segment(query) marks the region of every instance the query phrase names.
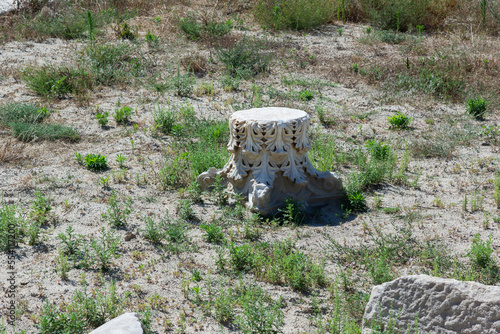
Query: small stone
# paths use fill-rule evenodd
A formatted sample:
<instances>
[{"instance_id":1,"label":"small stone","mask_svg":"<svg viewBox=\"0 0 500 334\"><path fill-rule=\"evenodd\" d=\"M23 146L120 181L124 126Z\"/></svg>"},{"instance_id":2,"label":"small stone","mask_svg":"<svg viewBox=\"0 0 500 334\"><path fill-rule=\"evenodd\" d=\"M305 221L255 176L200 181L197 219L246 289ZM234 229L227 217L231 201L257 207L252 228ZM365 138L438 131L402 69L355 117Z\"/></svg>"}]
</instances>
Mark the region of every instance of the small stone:
<instances>
[{"instance_id":1,"label":"small stone","mask_svg":"<svg viewBox=\"0 0 500 334\"><path fill-rule=\"evenodd\" d=\"M124 238L125 241L129 241L137 237L136 236L135 234L131 232L127 232L127 233Z\"/></svg>"},{"instance_id":2,"label":"small stone","mask_svg":"<svg viewBox=\"0 0 500 334\"><path fill-rule=\"evenodd\" d=\"M142 334L144 333L141 322L138 317L136 313L126 313L109 321L104 324L93 331L88 334Z\"/></svg>"}]
</instances>

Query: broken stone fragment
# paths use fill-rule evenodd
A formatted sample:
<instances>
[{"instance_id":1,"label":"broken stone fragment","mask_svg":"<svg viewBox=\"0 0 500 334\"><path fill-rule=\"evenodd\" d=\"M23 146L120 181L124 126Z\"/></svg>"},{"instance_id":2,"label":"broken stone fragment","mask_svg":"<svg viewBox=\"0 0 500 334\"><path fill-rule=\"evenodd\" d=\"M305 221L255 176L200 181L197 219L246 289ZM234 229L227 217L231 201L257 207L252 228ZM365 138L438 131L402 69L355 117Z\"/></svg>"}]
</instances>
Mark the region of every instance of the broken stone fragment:
<instances>
[{"instance_id":1,"label":"broken stone fragment","mask_svg":"<svg viewBox=\"0 0 500 334\"><path fill-rule=\"evenodd\" d=\"M452 279L446 279L421 275L412 276L404 276L392 281L374 287L365 310L363 321L363 334L373 333L372 329L394 333L405 333L411 328L410 332L450 334L500 334L500 286L489 286L474 282L465 282Z\"/></svg>"},{"instance_id":2,"label":"broken stone fragment","mask_svg":"<svg viewBox=\"0 0 500 334\"><path fill-rule=\"evenodd\" d=\"M141 322L136 313L126 313L107 322L93 331L88 334L142 334L144 333Z\"/></svg>"}]
</instances>

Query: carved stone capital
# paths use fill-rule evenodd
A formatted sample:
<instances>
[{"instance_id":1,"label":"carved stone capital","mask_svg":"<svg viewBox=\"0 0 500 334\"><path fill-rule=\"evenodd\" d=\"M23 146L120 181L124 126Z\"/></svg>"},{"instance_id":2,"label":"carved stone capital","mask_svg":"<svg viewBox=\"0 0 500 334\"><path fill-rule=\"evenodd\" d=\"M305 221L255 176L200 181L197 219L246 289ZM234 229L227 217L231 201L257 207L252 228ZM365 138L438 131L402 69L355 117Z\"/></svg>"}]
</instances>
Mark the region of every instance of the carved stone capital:
<instances>
[{"instance_id":1,"label":"carved stone capital","mask_svg":"<svg viewBox=\"0 0 500 334\"><path fill-rule=\"evenodd\" d=\"M231 157L227 164L221 169L210 168L207 172L202 173L197 179L202 189L208 189L213 183L217 174L221 175L224 181L231 184L231 188L233 192L248 198L247 206L265 215L272 215L282 206L286 198L290 197L307 205L317 206L326 204L340 197L342 193L342 183L338 176L330 172L319 172L313 167L307 156L310 145L308 139L308 131L310 119L307 113L300 110L285 108L258 108L235 112L230 118L230 140L228 146Z\"/></svg>"}]
</instances>

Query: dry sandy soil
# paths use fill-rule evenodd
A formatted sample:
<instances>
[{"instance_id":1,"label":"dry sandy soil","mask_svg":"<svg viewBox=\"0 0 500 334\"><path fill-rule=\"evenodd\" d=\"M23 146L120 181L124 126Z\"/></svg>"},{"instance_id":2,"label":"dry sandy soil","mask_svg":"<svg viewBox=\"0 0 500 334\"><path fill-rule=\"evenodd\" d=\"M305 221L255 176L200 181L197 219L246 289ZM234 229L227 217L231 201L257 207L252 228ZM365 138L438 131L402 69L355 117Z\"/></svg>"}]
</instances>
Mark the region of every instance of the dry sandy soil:
<instances>
[{"instance_id":1,"label":"dry sandy soil","mask_svg":"<svg viewBox=\"0 0 500 334\"><path fill-rule=\"evenodd\" d=\"M238 92L225 92L219 81L223 66L215 61L205 77L196 79L195 87L213 82L215 92L212 97L201 94L182 99L170 91L160 94L140 86L104 87L93 91L88 105L83 106L71 98L47 101L35 95L19 77L18 71L33 64L70 64L76 60L76 53L87 42L50 39L43 41L14 41L0 46L0 103L21 102L39 103L54 111L49 120L76 127L81 138L77 143L34 141L24 143L13 138L7 128L0 132L0 189L4 205L17 204L27 213L38 189L51 201L50 224L42 228L39 245L20 244L16 251L16 286L15 295L18 311L15 330L34 334L44 300L55 302L70 301L75 290L81 290L83 273L89 286L99 289L115 278L119 296L130 293L126 309L141 312L154 294L161 296L162 305L152 312L152 331L159 333L173 331L217 333L239 332L238 327L221 325L183 295L183 282L191 278L193 268L199 268L203 277L202 282L189 284L206 287L208 278L236 285L238 278L219 273L215 263L217 247L205 241L200 224L223 216L223 211L205 194L205 203L192 205L197 220L189 223L188 238L195 247L177 255L153 245L141 236L146 216L163 215L167 209L173 219L177 219L176 206L182 196L175 190L162 190L154 177L171 151L172 136L157 136L152 130L152 112L155 105L191 103L198 117L227 119L234 110L230 101L249 102L252 85L275 88L285 91L293 89L283 85L283 77L316 79L333 84L320 87L321 97L316 96L310 101L281 102L305 110L312 115L312 131L335 135L340 146L346 148L371 138L392 144L399 143L399 160L403 159L405 148L424 136L442 134L439 140L446 142L458 136L469 136L446 158L411 157L405 173L408 184L384 183L368 192L368 212L343 217L338 203L322 208L300 227L285 227L262 223L260 241L295 239L295 247L318 261L325 261L326 276L333 283L342 266L331 257L326 236L353 246L369 242L370 236L378 228L385 233L394 233L396 226L405 226L409 216L413 217L413 229L419 240L440 240L458 260L469 261L464 255L476 233L484 240L492 236L493 257L498 260L500 245L500 225L494 222L498 209L493 196L493 180L499 168L498 144L483 135L483 127L498 126L498 110L490 109L485 121L479 122L466 115L465 105L447 102L414 92L398 93L378 85L370 85L354 71L349 70L353 63L371 59L399 62L403 59L400 45L391 45L380 41L361 43L366 36L364 25L338 23L326 25L307 33L284 32L266 36L278 45L270 73L242 83ZM113 230L120 239L119 255L108 272L71 268L65 281L55 268L60 242L56 237L71 225L77 235L99 235L102 226L109 227L101 215L107 211L112 190L122 198L131 198L133 211L125 228ZM317 331L310 311L312 298L320 298L326 310L322 316L326 318L332 305L329 301L332 293L325 287L313 288L314 293L300 293L288 287L257 281L274 299L283 298L284 333L311 333ZM194 52L210 57L212 49L189 41L173 28L162 39L163 47L154 56L167 74L175 67L177 59ZM474 41L461 39L459 35L430 34L423 37L422 43L428 50L456 41L458 48L480 50L486 44L499 51L499 38L476 36ZM112 113L118 100L123 104L137 109L131 120L136 125L120 126L110 117L110 129L100 128L95 117L97 108ZM75 152L103 154L108 157L110 169L103 173L93 173L75 162ZM399 110L412 118L411 129L404 131L390 130L386 119ZM221 218L227 239L241 242L242 221ZM337 124L330 126L322 125L314 111L320 103ZM429 271L411 264L393 269L393 276ZM131 22L144 37L152 17L136 17ZM484 199L476 211L463 209L464 195ZM372 284L367 276L352 275L358 290L369 292ZM0 255L0 281L4 291L7 287L7 255ZM264 35L248 17L249 30L234 29L233 34ZM115 159L118 154L128 156L127 169L121 172ZM348 162L337 170L345 182L351 169ZM11 299L1 293L0 304L4 310ZM104 176L110 176L109 187L103 187L98 181ZM380 208L400 208L396 214L387 213ZM244 275L243 281L254 282L252 275ZM269 99L264 90L263 101Z\"/></svg>"}]
</instances>

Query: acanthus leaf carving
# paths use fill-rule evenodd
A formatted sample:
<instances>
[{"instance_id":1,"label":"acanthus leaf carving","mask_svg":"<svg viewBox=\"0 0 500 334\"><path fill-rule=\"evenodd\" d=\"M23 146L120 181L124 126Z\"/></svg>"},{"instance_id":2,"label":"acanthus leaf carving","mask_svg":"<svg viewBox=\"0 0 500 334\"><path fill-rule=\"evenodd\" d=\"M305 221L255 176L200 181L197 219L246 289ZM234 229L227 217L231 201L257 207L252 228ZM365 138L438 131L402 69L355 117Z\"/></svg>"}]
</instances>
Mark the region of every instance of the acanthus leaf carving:
<instances>
[{"instance_id":1,"label":"acanthus leaf carving","mask_svg":"<svg viewBox=\"0 0 500 334\"><path fill-rule=\"evenodd\" d=\"M255 182L269 185L273 185L272 184L274 180L275 174L279 169L274 163L275 162L270 161L270 153L266 150L262 150L260 156L260 160L253 167L253 175Z\"/></svg>"}]
</instances>

